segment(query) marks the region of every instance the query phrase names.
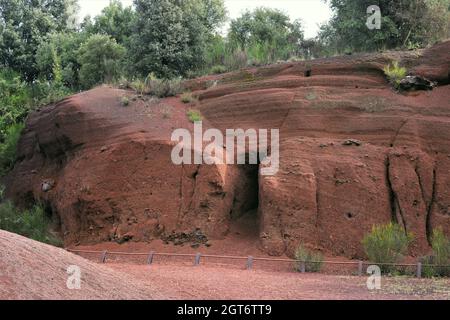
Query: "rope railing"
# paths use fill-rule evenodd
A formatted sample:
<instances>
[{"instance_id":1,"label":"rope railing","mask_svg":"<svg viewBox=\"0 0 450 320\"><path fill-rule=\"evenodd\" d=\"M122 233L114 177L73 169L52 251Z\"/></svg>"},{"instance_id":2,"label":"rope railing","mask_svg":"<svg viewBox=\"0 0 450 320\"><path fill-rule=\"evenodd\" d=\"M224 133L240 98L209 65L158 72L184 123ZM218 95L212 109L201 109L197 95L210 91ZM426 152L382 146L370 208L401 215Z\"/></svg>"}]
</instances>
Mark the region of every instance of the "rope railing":
<instances>
[{"instance_id":1,"label":"rope railing","mask_svg":"<svg viewBox=\"0 0 450 320\"><path fill-rule=\"evenodd\" d=\"M147 256L147 264L152 264L155 256L168 257L185 257L194 258L194 265L200 265L201 258L208 258L234 260L247 260L246 268L249 270L253 268L253 264L255 261L278 262L282 262L295 264L296 263L300 265L300 271L305 274L306 270L306 264L319 264L342 265L358 265L358 275L362 277L363 271L363 266L375 265L380 266L416 267L416 277L421 278L423 268L450 268L450 265L442 265L424 264L420 262L415 264L411 263L373 263L365 261L332 261L328 260L322 261L306 261L294 259L259 257L247 256L249 257L226 255L196 254L174 253L159 253L152 251L148 253L130 252L103 251L72 249L66 249L66 251L73 253L100 254L100 260L102 263L106 263L108 255L119 256Z\"/></svg>"}]
</instances>

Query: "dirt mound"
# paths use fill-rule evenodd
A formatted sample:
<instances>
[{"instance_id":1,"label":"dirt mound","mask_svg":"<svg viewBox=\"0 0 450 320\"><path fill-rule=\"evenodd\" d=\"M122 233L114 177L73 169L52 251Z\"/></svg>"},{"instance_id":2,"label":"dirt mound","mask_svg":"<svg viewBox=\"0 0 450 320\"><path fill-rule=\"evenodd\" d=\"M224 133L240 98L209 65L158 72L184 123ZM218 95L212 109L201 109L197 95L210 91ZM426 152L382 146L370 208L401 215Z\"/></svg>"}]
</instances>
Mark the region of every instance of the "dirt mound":
<instances>
[{"instance_id":1,"label":"dirt mound","mask_svg":"<svg viewBox=\"0 0 450 320\"><path fill-rule=\"evenodd\" d=\"M426 50L357 55L303 62L281 64L192 80L185 84L200 100L196 103L184 106L177 97L160 100L136 96L133 92L102 87L73 96L56 105L45 107L31 115L19 144L19 161L6 179L7 195L23 206L39 199L46 205L49 213L59 218L62 233L67 245L90 244L106 241L148 241L176 234L190 234L198 229L211 240L225 238L233 222L249 213L255 215L254 226L262 249L273 255L292 254L300 242L324 251L353 258L363 258L361 239L374 225L395 220L416 236L411 255L420 255L429 251L429 238L433 228L441 227L450 235L450 88L448 84L450 41ZM234 129L280 129L280 171L274 176L258 176L259 165L173 165L170 156L174 143L170 141L173 130L179 128L194 130L186 115L189 108L199 109L204 117L203 128ZM412 75L419 75L440 84L434 91L399 94L393 91L383 73L383 67L395 59L407 66ZM120 102L125 95L130 97L130 106L124 107Z\"/></svg>"},{"instance_id":2,"label":"dirt mound","mask_svg":"<svg viewBox=\"0 0 450 320\"><path fill-rule=\"evenodd\" d=\"M72 299L77 300L84 299L94 300L113 299L165 299L164 295L153 289L150 284L142 284L135 280L129 275L89 261L60 249L30 240L20 236L0 230L0 300L9 299ZM68 290L67 285L68 276L67 268L74 265L79 266L81 273L81 290Z\"/></svg>"}]
</instances>

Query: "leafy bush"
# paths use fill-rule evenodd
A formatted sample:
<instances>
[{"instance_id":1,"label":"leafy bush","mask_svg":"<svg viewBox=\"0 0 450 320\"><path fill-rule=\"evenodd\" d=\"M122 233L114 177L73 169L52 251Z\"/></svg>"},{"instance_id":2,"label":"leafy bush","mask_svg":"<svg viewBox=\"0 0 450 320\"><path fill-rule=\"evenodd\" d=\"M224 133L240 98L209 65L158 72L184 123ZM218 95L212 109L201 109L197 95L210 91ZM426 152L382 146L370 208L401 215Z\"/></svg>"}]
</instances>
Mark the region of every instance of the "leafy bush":
<instances>
[{"instance_id":1,"label":"leafy bush","mask_svg":"<svg viewBox=\"0 0 450 320\"><path fill-rule=\"evenodd\" d=\"M439 276L450 276L450 267L444 267L450 265L450 239L446 237L442 229L434 229L431 243L433 251L433 255L422 258L422 262L424 265L423 269L424 275L428 277ZM435 265L433 266L426 266L428 265Z\"/></svg>"},{"instance_id":2,"label":"leafy bush","mask_svg":"<svg viewBox=\"0 0 450 320\"><path fill-rule=\"evenodd\" d=\"M193 93L187 92L186 92L181 95L181 101L186 104L190 103L194 101L195 101L195 99L192 94Z\"/></svg>"},{"instance_id":3,"label":"leafy bush","mask_svg":"<svg viewBox=\"0 0 450 320\"><path fill-rule=\"evenodd\" d=\"M203 118L202 117L200 112L196 110L192 110L192 109L187 112L187 115L190 121L193 123L197 122L202 121Z\"/></svg>"},{"instance_id":4,"label":"leafy bush","mask_svg":"<svg viewBox=\"0 0 450 320\"><path fill-rule=\"evenodd\" d=\"M445 39L449 34L449 4L448 0L387 1L375 1L381 7L382 15L382 28L376 32L367 28L365 19L353 13L365 11L370 1L352 0L332 0L328 2L334 14L327 24L322 24L318 39L326 46L328 51L333 48L339 53L348 48L355 52L365 52L390 49L402 47L411 42L424 46L434 43L438 38Z\"/></svg>"},{"instance_id":5,"label":"leafy bush","mask_svg":"<svg viewBox=\"0 0 450 320\"><path fill-rule=\"evenodd\" d=\"M125 96L121 98L121 102L122 106L128 106L130 102L128 97Z\"/></svg>"},{"instance_id":6,"label":"leafy bush","mask_svg":"<svg viewBox=\"0 0 450 320\"><path fill-rule=\"evenodd\" d=\"M143 0L134 0L136 17L129 43L130 53L130 58L133 62L134 69L139 74L146 74L153 72L160 78L171 78L179 76L186 76L188 72L204 66L207 44L221 24L225 19L225 11L223 1L209 1L187 0L182 1L166 0L153 1Z\"/></svg>"},{"instance_id":7,"label":"leafy bush","mask_svg":"<svg viewBox=\"0 0 450 320\"><path fill-rule=\"evenodd\" d=\"M236 70L244 68L247 66L248 58L247 53L244 51L236 50L238 51L235 51L231 54L226 55L225 60L225 66L226 66L228 70Z\"/></svg>"},{"instance_id":8,"label":"leafy bush","mask_svg":"<svg viewBox=\"0 0 450 320\"><path fill-rule=\"evenodd\" d=\"M7 68L0 69L0 176L4 175L13 165L15 161L15 155L17 142L20 136L20 133L23 128L22 124L30 111L35 107L55 102L60 100L71 93L69 89L65 87L61 83L37 80L32 83L27 83L21 80L18 74ZM56 77L60 78L59 68L57 63L53 71L56 72Z\"/></svg>"},{"instance_id":9,"label":"leafy bush","mask_svg":"<svg viewBox=\"0 0 450 320\"><path fill-rule=\"evenodd\" d=\"M318 252L316 253L306 248L301 244L295 252L295 259L300 262L296 262L295 269L300 272L303 262L305 265L305 272L318 272L321 270L323 263L323 255Z\"/></svg>"},{"instance_id":10,"label":"leafy bush","mask_svg":"<svg viewBox=\"0 0 450 320\"><path fill-rule=\"evenodd\" d=\"M78 50L83 42L87 39L88 35L84 33L66 32L62 33L53 33L46 36L39 45L36 52L36 63L39 70L39 78L49 81L54 81L58 78L55 74L55 66L58 66L60 79L63 84L72 88L79 88L79 72L80 66L78 62Z\"/></svg>"},{"instance_id":11,"label":"leafy bush","mask_svg":"<svg viewBox=\"0 0 450 320\"><path fill-rule=\"evenodd\" d=\"M403 228L399 225L392 222L386 225L373 226L372 231L364 237L362 242L366 253L371 262L380 264L387 263L398 263L407 251L410 244L413 240L413 235L410 233L407 234ZM385 271L390 271L396 269L391 266L380 265L381 269Z\"/></svg>"},{"instance_id":12,"label":"leafy bush","mask_svg":"<svg viewBox=\"0 0 450 320\"><path fill-rule=\"evenodd\" d=\"M219 74L226 73L228 71L226 66L220 65L216 65L212 67L210 72L213 74Z\"/></svg>"},{"instance_id":13,"label":"leafy bush","mask_svg":"<svg viewBox=\"0 0 450 320\"><path fill-rule=\"evenodd\" d=\"M120 76L122 59L125 55L125 48L109 37L109 36L96 34L90 37L86 42L82 44L79 50L79 56L78 60L81 66L80 73L80 81L82 86L87 89L101 83L111 83Z\"/></svg>"},{"instance_id":14,"label":"leafy bush","mask_svg":"<svg viewBox=\"0 0 450 320\"><path fill-rule=\"evenodd\" d=\"M32 106L35 107L56 103L60 101L74 92L72 90L62 85L58 85L53 82L37 80L30 86L30 95Z\"/></svg>"},{"instance_id":15,"label":"leafy bush","mask_svg":"<svg viewBox=\"0 0 450 320\"><path fill-rule=\"evenodd\" d=\"M156 79L151 76L147 80L147 85L149 92L149 94L154 95L160 98L175 96L180 93L182 89L181 80L179 79Z\"/></svg>"},{"instance_id":16,"label":"leafy bush","mask_svg":"<svg viewBox=\"0 0 450 320\"><path fill-rule=\"evenodd\" d=\"M228 40L238 49L245 51L252 65L257 65L271 63L280 60L287 60L290 56L299 54L300 45L303 41L304 37L302 24L300 20L291 21L287 14L279 10L261 7L251 11L246 11L239 17L231 21L228 36Z\"/></svg>"},{"instance_id":17,"label":"leafy bush","mask_svg":"<svg viewBox=\"0 0 450 320\"><path fill-rule=\"evenodd\" d=\"M5 202L0 204L0 229L19 234L37 241L43 242L57 246L61 246L62 244L61 240L50 234L49 230L51 222L42 206L37 205L28 210L20 211L10 202Z\"/></svg>"},{"instance_id":18,"label":"leafy bush","mask_svg":"<svg viewBox=\"0 0 450 320\"><path fill-rule=\"evenodd\" d=\"M400 81L406 77L407 73L407 69L403 67L400 67L398 62L394 61L393 63L387 66L383 69L385 73L392 85L396 88L400 85Z\"/></svg>"},{"instance_id":19,"label":"leafy bush","mask_svg":"<svg viewBox=\"0 0 450 320\"><path fill-rule=\"evenodd\" d=\"M0 142L4 140L4 135L6 134L6 130L12 125L23 121L28 113L29 112L32 98L31 85L28 84L21 80L19 74L16 73L9 69L1 68L0 73Z\"/></svg>"},{"instance_id":20,"label":"leafy bush","mask_svg":"<svg viewBox=\"0 0 450 320\"><path fill-rule=\"evenodd\" d=\"M146 82L142 81L141 79L137 79L130 83L131 88L141 95L145 93L147 87Z\"/></svg>"},{"instance_id":21,"label":"leafy bush","mask_svg":"<svg viewBox=\"0 0 450 320\"><path fill-rule=\"evenodd\" d=\"M16 154L17 144L24 126L23 124L14 124L8 128L6 133L4 142L0 144L0 176L5 175L13 166L16 160Z\"/></svg>"}]
</instances>

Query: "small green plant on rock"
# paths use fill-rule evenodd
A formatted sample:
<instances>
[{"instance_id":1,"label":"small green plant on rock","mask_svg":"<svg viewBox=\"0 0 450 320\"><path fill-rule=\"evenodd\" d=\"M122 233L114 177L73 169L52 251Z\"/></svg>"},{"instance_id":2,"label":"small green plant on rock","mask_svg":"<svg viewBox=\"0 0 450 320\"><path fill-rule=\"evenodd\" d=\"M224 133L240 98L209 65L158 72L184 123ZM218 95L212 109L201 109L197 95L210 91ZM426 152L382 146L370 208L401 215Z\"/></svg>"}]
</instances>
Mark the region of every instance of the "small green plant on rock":
<instances>
[{"instance_id":1,"label":"small green plant on rock","mask_svg":"<svg viewBox=\"0 0 450 320\"><path fill-rule=\"evenodd\" d=\"M323 255L318 252L314 252L308 249L302 244L298 248L295 253L295 257L296 261L295 268L296 271L301 272L304 263L304 268L306 272L318 272L321 270L323 263Z\"/></svg>"},{"instance_id":2,"label":"small green plant on rock","mask_svg":"<svg viewBox=\"0 0 450 320\"><path fill-rule=\"evenodd\" d=\"M200 112L192 109L187 112L187 115L190 121L193 123L197 122L202 121L203 118L202 117Z\"/></svg>"},{"instance_id":3,"label":"small green plant on rock","mask_svg":"<svg viewBox=\"0 0 450 320\"><path fill-rule=\"evenodd\" d=\"M122 106L126 107L127 106L129 105L130 101L128 97L125 96L121 98L121 102Z\"/></svg>"},{"instance_id":4,"label":"small green plant on rock","mask_svg":"<svg viewBox=\"0 0 450 320\"><path fill-rule=\"evenodd\" d=\"M392 85L397 89L399 88L401 80L405 78L407 74L407 69L398 65L400 64L396 61L394 61L383 69L387 77Z\"/></svg>"}]
</instances>

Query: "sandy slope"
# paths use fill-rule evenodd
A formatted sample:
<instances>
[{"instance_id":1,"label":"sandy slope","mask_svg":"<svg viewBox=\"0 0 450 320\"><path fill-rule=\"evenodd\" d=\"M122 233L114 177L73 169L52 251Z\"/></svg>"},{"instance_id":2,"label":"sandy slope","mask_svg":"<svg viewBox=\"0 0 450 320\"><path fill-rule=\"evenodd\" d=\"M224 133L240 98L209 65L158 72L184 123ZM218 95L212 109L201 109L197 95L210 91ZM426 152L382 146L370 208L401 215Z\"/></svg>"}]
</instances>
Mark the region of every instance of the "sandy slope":
<instances>
[{"instance_id":1,"label":"sandy slope","mask_svg":"<svg viewBox=\"0 0 450 320\"><path fill-rule=\"evenodd\" d=\"M117 271L112 270L105 266L94 263L60 249L47 245L4 231L0 231L0 299L129 299L163 299L165 296L153 290L150 284L141 284L128 275ZM81 269L81 290L68 290L66 284L68 276L67 267L71 265L78 265Z\"/></svg>"}]
</instances>

